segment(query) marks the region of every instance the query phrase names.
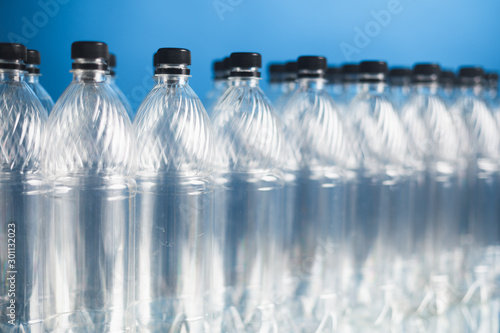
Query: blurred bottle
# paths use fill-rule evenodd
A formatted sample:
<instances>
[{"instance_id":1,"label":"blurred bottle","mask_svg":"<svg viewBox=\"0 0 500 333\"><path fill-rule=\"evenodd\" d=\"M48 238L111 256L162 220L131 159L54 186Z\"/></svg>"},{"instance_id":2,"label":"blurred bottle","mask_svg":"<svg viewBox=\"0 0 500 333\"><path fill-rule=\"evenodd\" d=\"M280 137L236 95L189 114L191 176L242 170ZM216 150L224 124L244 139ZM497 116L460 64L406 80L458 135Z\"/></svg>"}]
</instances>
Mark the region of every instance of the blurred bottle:
<instances>
[{"instance_id":1,"label":"blurred bottle","mask_svg":"<svg viewBox=\"0 0 500 333\"><path fill-rule=\"evenodd\" d=\"M277 100L283 93L283 88L285 80L285 75L284 77L285 69L285 64L271 63L268 67L268 71L269 81L267 90L266 95L273 104L275 104Z\"/></svg>"},{"instance_id":2,"label":"blurred bottle","mask_svg":"<svg viewBox=\"0 0 500 333\"><path fill-rule=\"evenodd\" d=\"M297 71L297 62L292 61L286 63L283 75L284 79L282 86L282 92L280 97L276 100L275 104L275 108L279 115L281 114L284 105L288 100L294 92L296 87Z\"/></svg>"},{"instance_id":3,"label":"blurred bottle","mask_svg":"<svg viewBox=\"0 0 500 333\"><path fill-rule=\"evenodd\" d=\"M439 81L441 89L440 90L440 94L447 105L447 106L451 106L453 104L454 100L457 96L457 79L455 74L451 71L445 71L447 70L441 72L440 81Z\"/></svg>"},{"instance_id":4,"label":"blurred bottle","mask_svg":"<svg viewBox=\"0 0 500 333\"><path fill-rule=\"evenodd\" d=\"M51 97L40 83L39 81L40 75L41 77L39 66L41 62L40 53L35 50L27 50L26 70L27 72L25 80L38 98L44 107L48 115L52 109L54 105L54 103Z\"/></svg>"},{"instance_id":5,"label":"blurred bottle","mask_svg":"<svg viewBox=\"0 0 500 333\"><path fill-rule=\"evenodd\" d=\"M215 331L230 332L277 332L279 328L274 304L281 302L281 294L284 256L282 252L283 224L283 182L282 175L284 135L273 108L259 86L261 62L261 55L257 53L234 53L230 55L231 71L229 78L229 88L220 99L213 116L213 123L217 138L217 147L222 156L223 161L217 169L219 179L224 178L226 193L225 210L216 212L215 260L221 264L214 267L214 305L217 312L215 323Z\"/></svg>"},{"instance_id":6,"label":"blurred bottle","mask_svg":"<svg viewBox=\"0 0 500 333\"><path fill-rule=\"evenodd\" d=\"M291 314L300 332L322 332L328 328L334 331L345 308L347 283L352 279L346 232L350 227L346 221L346 182L344 169L348 157L350 144L338 108L328 92L325 76L328 64L324 57L310 56L298 57L298 73L297 88L283 108L283 117L287 133L287 139L299 153L298 161L295 202L287 203L295 208L292 229L292 240L286 251L291 257L288 274L292 289L287 297ZM296 165L287 165L287 169L296 169Z\"/></svg>"},{"instance_id":7,"label":"blurred bottle","mask_svg":"<svg viewBox=\"0 0 500 333\"><path fill-rule=\"evenodd\" d=\"M485 95L487 100L490 101L496 101L498 96L498 73L494 72L489 72L485 74Z\"/></svg>"},{"instance_id":8,"label":"blurred bottle","mask_svg":"<svg viewBox=\"0 0 500 333\"><path fill-rule=\"evenodd\" d=\"M108 46L101 42L73 42L71 49L73 80L56 103L47 123L46 142L44 149L44 168L50 188L48 195L48 204L50 215L45 242L47 246L47 283L44 326L47 331L107 332L114 331L125 331L125 312L128 301L130 282L128 257L129 247L130 228L134 218L135 202L135 182L132 177L135 170L135 141L129 116L106 78L107 72Z\"/></svg>"},{"instance_id":9,"label":"blurred bottle","mask_svg":"<svg viewBox=\"0 0 500 333\"><path fill-rule=\"evenodd\" d=\"M466 188L466 175L467 161L465 153L460 145L459 134L444 101L439 94L439 77L442 69L436 64L418 64L413 67L412 76L413 89L408 101L401 110L401 117L419 158L423 163L416 174L417 180L414 201L416 206L413 224L414 255L411 276L406 287L412 298L413 308L433 313L444 313L450 305L457 301L457 291L464 281L464 276L461 243L461 238L464 234L464 226L460 225L461 206L467 204L464 200Z\"/></svg>"},{"instance_id":10,"label":"blurred bottle","mask_svg":"<svg viewBox=\"0 0 500 333\"><path fill-rule=\"evenodd\" d=\"M207 94L203 103L210 117L212 114L213 110L219 99L228 88L228 81L227 81L229 73L229 58L227 57L220 61L215 61L213 64L213 71L214 75L213 82L213 86L211 90Z\"/></svg>"},{"instance_id":11,"label":"blurred bottle","mask_svg":"<svg viewBox=\"0 0 500 333\"><path fill-rule=\"evenodd\" d=\"M42 332L42 288L43 278L42 274L45 262L45 258L43 250L44 228L42 216L44 212L42 178L40 167L41 161L42 134L46 119L46 112L39 100L25 81L24 62L27 58L27 49L22 44L0 43L0 138L2 143L0 147L0 229L0 265L1 269L0 298L0 331L8 333L21 332Z\"/></svg>"},{"instance_id":12,"label":"blurred bottle","mask_svg":"<svg viewBox=\"0 0 500 333\"><path fill-rule=\"evenodd\" d=\"M131 120L135 119L134 118L135 114L130 103L122 91L116 83L116 70L115 72L116 64L116 56L110 53L108 60L107 58L109 72L107 78L109 85L114 91L125 108Z\"/></svg>"},{"instance_id":13,"label":"blurred bottle","mask_svg":"<svg viewBox=\"0 0 500 333\"><path fill-rule=\"evenodd\" d=\"M328 67L326 72L327 86L327 90L330 94L336 103L340 102L343 91L344 93L342 70L340 67L335 67L332 66Z\"/></svg>"},{"instance_id":14,"label":"blurred bottle","mask_svg":"<svg viewBox=\"0 0 500 333\"><path fill-rule=\"evenodd\" d=\"M359 64L344 64L342 66L343 88L343 92L338 101L337 102L344 116L349 112L349 107L351 102L358 92L358 78Z\"/></svg>"},{"instance_id":15,"label":"blurred bottle","mask_svg":"<svg viewBox=\"0 0 500 333\"><path fill-rule=\"evenodd\" d=\"M140 106L134 124L137 139L138 155L135 238L134 264L135 278L135 299L133 305L133 327L138 331L171 332L205 332L208 327L205 297L208 292L209 272L212 268L213 200L213 181L211 177L214 158L214 135L208 117L201 102L189 85L191 54L187 49L162 48L157 51L157 85Z\"/></svg>"},{"instance_id":16,"label":"blurred bottle","mask_svg":"<svg viewBox=\"0 0 500 333\"><path fill-rule=\"evenodd\" d=\"M462 116L467 126L470 142L472 146L472 154L469 160L469 175L468 179L470 214L471 218L469 225L472 238L472 248L467 266L471 269L469 278L470 286L464 298L465 303L477 300L484 302L489 300L493 293L493 287L496 285L494 279L499 272L498 266L500 255L499 247L500 243L499 205L500 195L499 163L500 159L500 133L493 116L484 98L484 71L478 67L461 67L459 74L460 93L452 108L452 112Z\"/></svg>"},{"instance_id":17,"label":"blurred bottle","mask_svg":"<svg viewBox=\"0 0 500 333\"><path fill-rule=\"evenodd\" d=\"M414 181L413 177L414 169L413 157L410 153L408 140L401 120L388 98L387 79L387 63L378 61L366 61L359 64L359 92L351 102L348 114L355 136L360 145L361 158L357 170L357 186L354 197L357 215L354 220L352 228L355 260L355 287L352 299L353 322L357 330L388 326L392 321L399 322L409 310L408 299L401 288L406 282L412 247L411 220L413 208L412 203Z\"/></svg>"},{"instance_id":18,"label":"blurred bottle","mask_svg":"<svg viewBox=\"0 0 500 333\"><path fill-rule=\"evenodd\" d=\"M396 109L399 112L403 106L407 101L409 97L411 89L411 74L412 72L410 68L400 67L392 68L389 72L389 84L390 98Z\"/></svg>"}]
</instances>

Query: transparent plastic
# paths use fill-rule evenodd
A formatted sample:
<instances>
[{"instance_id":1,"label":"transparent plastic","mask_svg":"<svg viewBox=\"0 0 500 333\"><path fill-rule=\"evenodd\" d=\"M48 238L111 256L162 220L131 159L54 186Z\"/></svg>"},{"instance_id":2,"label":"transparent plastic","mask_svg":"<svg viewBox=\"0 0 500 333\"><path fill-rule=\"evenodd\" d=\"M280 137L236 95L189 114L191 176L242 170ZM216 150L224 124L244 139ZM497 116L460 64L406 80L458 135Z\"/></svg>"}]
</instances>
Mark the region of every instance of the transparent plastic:
<instances>
[{"instance_id":1,"label":"transparent plastic","mask_svg":"<svg viewBox=\"0 0 500 333\"><path fill-rule=\"evenodd\" d=\"M403 105L407 102L410 95L411 90L411 86L408 79L402 79L404 78L398 79L394 78L391 82L389 90L390 97L391 101L395 107L398 112L402 109Z\"/></svg>"},{"instance_id":2,"label":"transparent plastic","mask_svg":"<svg viewBox=\"0 0 500 333\"><path fill-rule=\"evenodd\" d=\"M295 80L290 80L281 84L281 92L277 99L274 101L275 109L280 116L283 112L284 106L293 94L295 90L297 85Z\"/></svg>"},{"instance_id":3,"label":"transparent plastic","mask_svg":"<svg viewBox=\"0 0 500 333\"><path fill-rule=\"evenodd\" d=\"M452 113L462 116L467 126L472 154L469 160L468 181L470 216L469 229L472 239L471 250L468 254L467 266L470 270L467 276L468 290L464 297L465 302L481 301L486 302L491 298L499 283L494 280L499 277L500 249L500 226L498 222L500 218L499 204L500 200L500 172L498 164L500 160L500 134L492 113L484 99L482 84L471 82L460 87L460 94L452 108Z\"/></svg>"},{"instance_id":4,"label":"transparent plastic","mask_svg":"<svg viewBox=\"0 0 500 333\"><path fill-rule=\"evenodd\" d=\"M108 75L107 78L109 85L118 97L120 101L123 105L125 107L126 111L130 118L132 122L135 116L135 113L130 103L123 92L119 87L116 82L116 77L114 76Z\"/></svg>"},{"instance_id":5,"label":"transparent plastic","mask_svg":"<svg viewBox=\"0 0 500 333\"><path fill-rule=\"evenodd\" d=\"M210 332L207 302L209 297L210 275L212 269L213 201L214 189L212 175L215 160L213 132L207 115L200 100L189 85L187 75L163 75L157 75L157 84L140 106L134 125L138 147L137 198L136 215L133 268L135 273L134 301L130 309L134 329L138 332Z\"/></svg>"},{"instance_id":6,"label":"transparent plastic","mask_svg":"<svg viewBox=\"0 0 500 333\"><path fill-rule=\"evenodd\" d=\"M26 74L25 80L38 98L46 111L47 115L50 113L54 105L54 102L51 97L48 93L40 83L39 79L41 75L39 74Z\"/></svg>"},{"instance_id":7,"label":"transparent plastic","mask_svg":"<svg viewBox=\"0 0 500 333\"><path fill-rule=\"evenodd\" d=\"M8 333L21 332L38 332L42 330L43 282L43 269L45 262L43 249L44 231L42 216L44 211L42 176L41 171L41 153L43 129L46 121L46 114L40 102L24 80L24 72L16 70L8 70L0 69L0 138L2 143L0 147L0 249L0 308L0 331Z\"/></svg>"},{"instance_id":8,"label":"transparent plastic","mask_svg":"<svg viewBox=\"0 0 500 333\"><path fill-rule=\"evenodd\" d=\"M464 282L464 268L462 241L466 233L466 225L460 224L467 221L460 218L467 212L461 208L467 205L466 199L467 155L460 145L459 134L452 117L439 93L438 82L427 83L415 83L408 101L401 110L401 116L407 132L413 143L415 153L423 163L423 167L418 174L415 199L415 219L413 223L413 241L415 245L413 252L415 256L411 258L417 269L413 271L415 275L408 286L414 309L420 312L442 313L459 300L457 296L459 288Z\"/></svg>"},{"instance_id":9,"label":"transparent plastic","mask_svg":"<svg viewBox=\"0 0 500 333\"><path fill-rule=\"evenodd\" d=\"M280 304L282 296L283 232L286 228L283 224L283 195L284 183L281 169L283 164L284 133L271 105L259 86L258 78L233 77L229 79L230 87L221 98L215 110L213 121L219 155L217 174L218 184L223 186L224 196L217 196L226 202L216 201L214 269L213 310L215 332L276 332L281 328L276 308Z\"/></svg>"},{"instance_id":10,"label":"transparent plastic","mask_svg":"<svg viewBox=\"0 0 500 333\"><path fill-rule=\"evenodd\" d=\"M367 329L382 328L394 322L400 322L409 310L409 300L404 289L411 271L412 237L413 196L415 164L403 125L387 95L387 88L385 82L359 83L359 93L352 101L347 115L352 126L353 133L359 144L359 163L356 168L356 183L351 191L355 209L355 214L352 225L354 262L354 281L350 320L357 329Z\"/></svg>"},{"instance_id":11,"label":"transparent plastic","mask_svg":"<svg viewBox=\"0 0 500 333\"><path fill-rule=\"evenodd\" d=\"M203 103L209 116L211 116L215 107L216 106L219 99L224 93L228 87L228 84L227 79L214 79L213 86L212 88L206 95Z\"/></svg>"},{"instance_id":12,"label":"transparent plastic","mask_svg":"<svg viewBox=\"0 0 500 333\"><path fill-rule=\"evenodd\" d=\"M348 284L352 278L352 259L350 249L347 244L350 239L348 233L350 221L346 221L346 202L349 185L344 168L349 158L350 142L337 107L326 89L326 81L322 78L299 78L297 88L284 107L282 115L287 133L287 142L291 142L298 155L298 165L287 165L288 169L296 169L295 202L285 202L293 208L293 217L291 221L291 241L285 250L290 257L288 266L285 270L287 277L287 306L299 332L324 332L339 329L338 324L345 308Z\"/></svg>"},{"instance_id":13,"label":"transparent plastic","mask_svg":"<svg viewBox=\"0 0 500 333\"><path fill-rule=\"evenodd\" d=\"M49 218L45 242L47 246L45 321L45 330L71 332L105 332L126 331L126 306L129 301L129 288L134 278L129 274L130 229L135 213L135 182L133 178L136 164L135 146L132 125L124 107L106 80L105 71L93 70L73 70L73 80L57 102L48 120L44 150L44 166L50 191L48 195Z\"/></svg>"}]
</instances>

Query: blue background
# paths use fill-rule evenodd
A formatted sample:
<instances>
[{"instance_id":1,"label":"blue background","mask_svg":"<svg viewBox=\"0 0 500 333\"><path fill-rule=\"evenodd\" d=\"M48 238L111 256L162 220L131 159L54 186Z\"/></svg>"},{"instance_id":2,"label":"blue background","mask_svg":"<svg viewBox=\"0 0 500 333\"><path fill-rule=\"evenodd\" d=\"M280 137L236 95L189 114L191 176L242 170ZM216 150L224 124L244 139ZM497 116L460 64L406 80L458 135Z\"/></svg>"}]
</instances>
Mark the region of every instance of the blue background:
<instances>
[{"instance_id":1,"label":"blue background","mask_svg":"<svg viewBox=\"0 0 500 333\"><path fill-rule=\"evenodd\" d=\"M471 1L467 0L303 0L158 0L154 1L66 0L14 1L0 0L0 41L21 42L42 52L42 83L56 100L71 80L70 44L76 40L100 40L108 43L111 51L118 55L118 83L136 108L152 84L152 54L160 47L185 47L192 51L192 86L202 98L211 85L211 62L234 51L255 51L263 53L264 62L293 59L302 54L315 54L327 56L331 64L368 59L385 59L392 65L408 65L420 61L437 61L445 67L453 69L462 64L478 64L490 69L500 69L500 0ZM374 16L394 5L398 12L379 17L379 24ZM350 55L340 49L348 44L357 50ZM367 31L371 36L360 37L356 31Z\"/></svg>"}]
</instances>

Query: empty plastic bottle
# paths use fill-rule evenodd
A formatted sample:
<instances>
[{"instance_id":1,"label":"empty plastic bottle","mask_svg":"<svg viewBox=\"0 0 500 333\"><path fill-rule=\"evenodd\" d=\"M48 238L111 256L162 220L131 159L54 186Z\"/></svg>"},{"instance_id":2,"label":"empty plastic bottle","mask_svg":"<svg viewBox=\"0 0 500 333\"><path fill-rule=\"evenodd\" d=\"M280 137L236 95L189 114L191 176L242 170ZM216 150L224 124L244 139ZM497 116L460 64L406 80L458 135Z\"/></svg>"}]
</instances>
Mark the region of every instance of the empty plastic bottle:
<instances>
[{"instance_id":1,"label":"empty plastic bottle","mask_svg":"<svg viewBox=\"0 0 500 333\"><path fill-rule=\"evenodd\" d=\"M485 74L485 78L486 86L485 84L486 99L489 100L494 101L497 99L498 95L498 73L494 72L489 72Z\"/></svg>"},{"instance_id":2,"label":"empty plastic bottle","mask_svg":"<svg viewBox=\"0 0 500 333\"><path fill-rule=\"evenodd\" d=\"M411 76L412 72L410 68L400 67L395 68L391 68L389 72L389 85L390 97L392 102L396 108L398 112L401 111L402 106L406 103L410 94L411 88Z\"/></svg>"},{"instance_id":3,"label":"empty plastic bottle","mask_svg":"<svg viewBox=\"0 0 500 333\"><path fill-rule=\"evenodd\" d=\"M359 64L343 64L341 68L342 68L343 85L343 92L338 101L337 102L344 116L348 112L349 112L348 108L351 102L358 92L358 78Z\"/></svg>"},{"instance_id":4,"label":"empty plastic bottle","mask_svg":"<svg viewBox=\"0 0 500 333\"><path fill-rule=\"evenodd\" d=\"M445 70L441 72L439 84L440 83L441 90L440 88L440 94L444 100L447 106L451 106L454 102L454 100L457 96L457 79L455 74L453 71Z\"/></svg>"},{"instance_id":5,"label":"empty plastic bottle","mask_svg":"<svg viewBox=\"0 0 500 333\"><path fill-rule=\"evenodd\" d=\"M413 240L415 257L411 258L414 270L410 272L413 276L407 286L415 310L443 313L453 303L457 301L457 290L464 281L463 261L461 261L461 239L465 234L466 226L460 225L461 209L465 203L467 159L465 153L460 145L459 134L452 117L439 93L439 77L442 71L438 64L417 64L413 68L411 79L413 86L411 95L401 111L401 116L407 132L422 163L418 173L414 200L415 204L415 219L413 223Z\"/></svg>"},{"instance_id":6,"label":"empty plastic bottle","mask_svg":"<svg viewBox=\"0 0 500 333\"><path fill-rule=\"evenodd\" d=\"M209 330L205 298L208 292L212 256L211 247L213 228L213 181L211 177L214 158L214 135L208 117L200 100L189 85L191 54L189 50L177 48L162 48L157 51L156 86L140 106L134 124L138 149L137 189L134 262L135 280L135 299L133 305L133 326L137 331L160 332L205 332Z\"/></svg>"},{"instance_id":7,"label":"empty plastic bottle","mask_svg":"<svg viewBox=\"0 0 500 333\"><path fill-rule=\"evenodd\" d=\"M222 61L215 61L213 64L213 71L214 75L213 82L213 86L211 90L207 94L203 103L210 117L212 113L214 108L217 103L219 98L223 95L228 86L227 80L229 72L229 58L225 57Z\"/></svg>"},{"instance_id":8,"label":"empty plastic bottle","mask_svg":"<svg viewBox=\"0 0 500 333\"><path fill-rule=\"evenodd\" d=\"M466 123L470 142L472 146L472 154L469 160L469 170L468 185L469 195L468 200L471 212L469 225L472 238L472 247L467 265L470 269L469 289L464 297L464 302L470 302L475 300L486 301L492 296L495 283L494 279L499 273L498 264L500 256L499 246L500 242L499 237L500 233L499 214L500 186L498 161L500 161L500 133L493 116L484 98L484 71L478 67L461 67L459 75L460 92L451 110L455 114L462 116Z\"/></svg>"},{"instance_id":9,"label":"empty plastic bottle","mask_svg":"<svg viewBox=\"0 0 500 333\"><path fill-rule=\"evenodd\" d=\"M230 55L231 71L229 78L229 88L220 99L213 116L213 124L217 139L217 145L223 154L222 158L225 163L218 167L218 178L225 178L226 199L225 210L216 212L215 258L221 264L214 267L214 306L216 310L216 331L229 332L277 332L279 327L275 306L281 299L283 252L282 254L283 212L283 193L284 183L282 177L284 134L273 108L259 86L261 62L261 55L257 53L234 53Z\"/></svg>"},{"instance_id":10,"label":"empty plastic bottle","mask_svg":"<svg viewBox=\"0 0 500 333\"><path fill-rule=\"evenodd\" d=\"M48 205L50 213L46 239L47 248L45 321L46 331L99 332L126 331L126 310L132 278L129 274L130 229L134 219L135 203L135 140L130 120L125 108L107 81L108 46L103 42L73 42L71 49L73 80L56 103L47 123L46 142L44 146L44 168L50 188L48 195Z\"/></svg>"},{"instance_id":11,"label":"empty plastic bottle","mask_svg":"<svg viewBox=\"0 0 500 333\"><path fill-rule=\"evenodd\" d=\"M326 58L317 56L304 56L298 58L298 73L297 88L283 108L283 118L287 133L287 141L291 141L299 156L297 172L296 171L295 202L287 203L295 208L292 223L292 240L286 251L291 257L288 274L291 284L287 302L292 316L300 332L324 332L336 329L341 315L345 309L347 285L351 280L352 264L349 251L347 234L349 227L346 223L346 175L345 168L350 150L350 143L339 110L327 90L325 76L327 68ZM295 165L288 165L288 169L296 169Z\"/></svg>"},{"instance_id":12,"label":"empty plastic bottle","mask_svg":"<svg viewBox=\"0 0 500 333\"><path fill-rule=\"evenodd\" d=\"M281 113L284 105L292 95L296 87L297 71L297 63L294 61L290 61L285 64L283 75L283 79L284 81L281 86L283 91L274 104L275 104L275 108L279 115Z\"/></svg>"},{"instance_id":13,"label":"empty plastic bottle","mask_svg":"<svg viewBox=\"0 0 500 333\"><path fill-rule=\"evenodd\" d=\"M285 72L285 64L272 63L268 66L268 70L269 82L267 91L266 95L274 105L277 100L283 93L283 88L285 80L284 74Z\"/></svg>"},{"instance_id":14,"label":"empty plastic bottle","mask_svg":"<svg viewBox=\"0 0 500 333\"><path fill-rule=\"evenodd\" d=\"M22 44L0 43L0 138L2 143L0 147L0 230L0 307L0 331L8 333L23 332L42 332L43 278L42 274L46 259L43 251L44 233L43 217L45 209L44 205L41 169L41 152L43 131L46 120L46 113L40 101L25 81L24 63L27 57L27 49Z\"/></svg>"},{"instance_id":15,"label":"empty plastic bottle","mask_svg":"<svg viewBox=\"0 0 500 333\"><path fill-rule=\"evenodd\" d=\"M114 90L120 101L124 106L131 120L133 120L135 115L134 111L130 103L122 91L116 83L116 73L115 69L117 65L116 59L115 55L110 53L109 57L107 60L108 64L109 74L107 75L107 79L111 88Z\"/></svg>"},{"instance_id":16,"label":"empty plastic bottle","mask_svg":"<svg viewBox=\"0 0 500 333\"><path fill-rule=\"evenodd\" d=\"M359 92L352 101L346 117L350 118L354 136L359 143L361 156L360 163L357 167L356 216L353 223L355 267L355 286L352 307L353 314L352 319L358 330L388 324L392 321L400 322L409 309L408 300L401 289L407 276L409 258L411 257L412 244L411 225L412 208L411 204L414 166L408 140L402 122L388 97L387 80L387 63L378 61L366 61L359 64Z\"/></svg>"},{"instance_id":17,"label":"empty plastic bottle","mask_svg":"<svg viewBox=\"0 0 500 333\"><path fill-rule=\"evenodd\" d=\"M41 75L39 66L41 62L40 54L38 51L29 49L27 52L26 69L27 72L25 80L31 88L35 93L44 107L48 115L52 109L54 105L54 103L51 97L40 83L39 79Z\"/></svg>"},{"instance_id":18,"label":"empty plastic bottle","mask_svg":"<svg viewBox=\"0 0 500 333\"><path fill-rule=\"evenodd\" d=\"M330 94L335 102L340 101L342 95L344 91L342 69L339 67L335 67L331 66L327 68L326 74L327 84L327 89Z\"/></svg>"}]
</instances>

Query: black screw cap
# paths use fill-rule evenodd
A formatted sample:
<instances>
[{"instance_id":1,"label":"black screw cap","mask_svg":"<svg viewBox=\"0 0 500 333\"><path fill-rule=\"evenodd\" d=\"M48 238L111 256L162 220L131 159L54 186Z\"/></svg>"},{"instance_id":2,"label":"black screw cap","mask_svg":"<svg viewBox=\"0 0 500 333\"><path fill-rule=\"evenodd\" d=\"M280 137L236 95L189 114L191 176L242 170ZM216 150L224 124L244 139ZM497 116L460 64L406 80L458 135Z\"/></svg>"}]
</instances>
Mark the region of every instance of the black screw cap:
<instances>
[{"instance_id":1,"label":"black screw cap","mask_svg":"<svg viewBox=\"0 0 500 333\"><path fill-rule=\"evenodd\" d=\"M111 53L109 55L109 59L108 57L107 62L109 68L115 68L116 66L116 58L115 54Z\"/></svg>"},{"instance_id":2,"label":"black screw cap","mask_svg":"<svg viewBox=\"0 0 500 333\"><path fill-rule=\"evenodd\" d=\"M157 64L183 65L187 65L187 66L191 65L191 53L189 50L182 48L160 48L157 52Z\"/></svg>"},{"instance_id":3,"label":"black screw cap","mask_svg":"<svg viewBox=\"0 0 500 333\"><path fill-rule=\"evenodd\" d=\"M4 60L21 61L26 61L27 57L27 50L25 46L21 44L15 43L0 43L0 59Z\"/></svg>"},{"instance_id":4,"label":"black screw cap","mask_svg":"<svg viewBox=\"0 0 500 333\"><path fill-rule=\"evenodd\" d=\"M399 77L397 78L411 77L412 73L412 71L410 68L402 67L394 67L396 68L391 68L389 72L389 76L394 78Z\"/></svg>"},{"instance_id":5,"label":"black screw cap","mask_svg":"<svg viewBox=\"0 0 500 333\"><path fill-rule=\"evenodd\" d=\"M350 63L352 64L343 64L342 67L342 73L345 74L358 74L359 72L359 66L358 64L354 64Z\"/></svg>"},{"instance_id":6,"label":"black screw cap","mask_svg":"<svg viewBox=\"0 0 500 333\"><path fill-rule=\"evenodd\" d=\"M230 54L230 65L232 69L237 67L242 68L262 68L262 58L259 53L245 52L238 52Z\"/></svg>"},{"instance_id":7,"label":"black screw cap","mask_svg":"<svg viewBox=\"0 0 500 333\"><path fill-rule=\"evenodd\" d=\"M386 62L382 61L364 61L359 64L359 73L364 74L387 74L388 72L388 67Z\"/></svg>"},{"instance_id":8,"label":"black screw cap","mask_svg":"<svg viewBox=\"0 0 500 333\"><path fill-rule=\"evenodd\" d=\"M30 49L28 50L27 51L27 60L24 62L28 65L40 65L41 63L41 59L40 52L36 50Z\"/></svg>"},{"instance_id":9,"label":"black screw cap","mask_svg":"<svg viewBox=\"0 0 500 333\"><path fill-rule=\"evenodd\" d=\"M484 70L480 67L461 67L459 70L459 77L462 78L480 78L484 77Z\"/></svg>"},{"instance_id":10,"label":"black screw cap","mask_svg":"<svg viewBox=\"0 0 500 333\"><path fill-rule=\"evenodd\" d=\"M79 41L73 43L71 47L71 58L74 59L108 59L109 55L108 48L107 44L102 42L88 41Z\"/></svg>"}]
</instances>

